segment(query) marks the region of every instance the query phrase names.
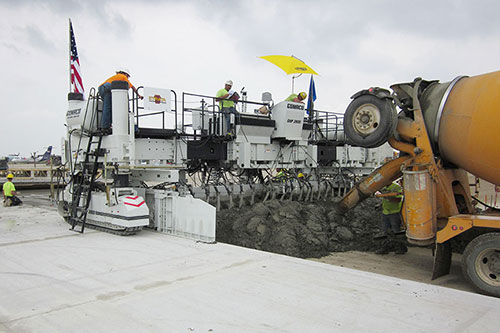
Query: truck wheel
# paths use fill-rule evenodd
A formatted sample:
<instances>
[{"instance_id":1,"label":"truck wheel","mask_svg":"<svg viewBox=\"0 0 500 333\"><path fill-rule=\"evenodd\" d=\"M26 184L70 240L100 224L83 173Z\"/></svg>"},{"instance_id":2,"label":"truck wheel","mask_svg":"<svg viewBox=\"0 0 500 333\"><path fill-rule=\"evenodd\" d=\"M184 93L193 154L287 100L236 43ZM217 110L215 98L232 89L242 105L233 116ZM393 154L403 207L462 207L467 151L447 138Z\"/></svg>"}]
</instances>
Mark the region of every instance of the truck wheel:
<instances>
[{"instance_id":1,"label":"truck wheel","mask_svg":"<svg viewBox=\"0 0 500 333\"><path fill-rule=\"evenodd\" d=\"M474 238L466 247L462 257L462 270L465 277L478 291L484 294L493 296L500 297L500 233L487 233Z\"/></svg>"},{"instance_id":2,"label":"truck wheel","mask_svg":"<svg viewBox=\"0 0 500 333\"><path fill-rule=\"evenodd\" d=\"M372 148L380 146L388 140L394 133L397 123L397 113L395 107L388 98L381 98L371 95L363 95L354 99L348 106L344 115L344 131L348 139L348 143L367 148Z\"/></svg>"}]
</instances>

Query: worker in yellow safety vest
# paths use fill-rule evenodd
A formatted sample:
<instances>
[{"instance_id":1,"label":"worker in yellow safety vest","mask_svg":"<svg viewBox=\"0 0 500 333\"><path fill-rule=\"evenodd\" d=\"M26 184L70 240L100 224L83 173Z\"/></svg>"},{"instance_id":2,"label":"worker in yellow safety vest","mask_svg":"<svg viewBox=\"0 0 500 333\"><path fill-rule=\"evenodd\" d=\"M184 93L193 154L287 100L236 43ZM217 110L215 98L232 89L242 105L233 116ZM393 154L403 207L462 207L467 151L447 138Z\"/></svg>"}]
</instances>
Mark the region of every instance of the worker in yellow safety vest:
<instances>
[{"instance_id":1,"label":"worker in yellow safety vest","mask_svg":"<svg viewBox=\"0 0 500 333\"><path fill-rule=\"evenodd\" d=\"M285 99L285 101L289 101L301 103L305 103L303 101L307 98L307 94L305 92L301 92L298 94L292 94Z\"/></svg>"},{"instance_id":2,"label":"worker in yellow safety vest","mask_svg":"<svg viewBox=\"0 0 500 333\"><path fill-rule=\"evenodd\" d=\"M12 181L14 177L12 173L7 174L7 180L8 181L3 184L4 206L16 206L22 204L22 201L16 196L17 194L15 187Z\"/></svg>"},{"instance_id":3,"label":"worker in yellow safety vest","mask_svg":"<svg viewBox=\"0 0 500 333\"><path fill-rule=\"evenodd\" d=\"M233 90L232 91L233 81L228 79L225 83L225 87L217 91L215 100L219 102L220 111L224 117L225 133L230 136L236 134L232 132L231 124L231 114L234 114L236 118L238 116L238 112L236 111L235 104L239 99L238 93Z\"/></svg>"},{"instance_id":4,"label":"worker in yellow safety vest","mask_svg":"<svg viewBox=\"0 0 500 333\"><path fill-rule=\"evenodd\" d=\"M397 182L393 182L382 189L376 196L382 199L382 204L383 214L381 228L382 234L377 235L377 238L383 238L389 235L389 240L384 242L381 247L375 252L378 254L386 254L391 251L395 251L395 254L403 254L407 252L407 248L405 242L400 240L396 240L396 234L401 234L402 228L401 209L403 201L403 191L401 186Z\"/></svg>"}]
</instances>

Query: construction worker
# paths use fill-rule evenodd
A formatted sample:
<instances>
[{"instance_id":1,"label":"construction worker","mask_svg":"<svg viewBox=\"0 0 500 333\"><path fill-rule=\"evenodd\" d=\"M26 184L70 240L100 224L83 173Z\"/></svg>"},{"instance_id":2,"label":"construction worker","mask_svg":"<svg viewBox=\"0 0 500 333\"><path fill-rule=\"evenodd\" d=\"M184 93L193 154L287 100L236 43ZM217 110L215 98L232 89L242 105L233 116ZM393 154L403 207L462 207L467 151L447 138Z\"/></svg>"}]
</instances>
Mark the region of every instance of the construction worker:
<instances>
[{"instance_id":1,"label":"construction worker","mask_svg":"<svg viewBox=\"0 0 500 333\"><path fill-rule=\"evenodd\" d=\"M383 214L381 228L381 233L375 237L379 239L387 239L382 242L381 248L376 251L377 254L386 254L394 250L396 254L403 254L407 252L407 248L404 241L396 239L397 235L401 234L402 228L401 210L403 199L403 192L401 186L397 182L393 182L376 194L376 196L382 199Z\"/></svg>"},{"instance_id":2,"label":"construction worker","mask_svg":"<svg viewBox=\"0 0 500 333\"><path fill-rule=\"evenodd\" d=\"M291 94L287 99L286 97L285 101L291 101L300 103L304 103L303 101L307 98L307 94L305 92L301 92L298 94Z\"/></svg>"},{"instance_id":3,"label":"construction worker","mask_svg":"<svg viewBox=\"0 0 500 333\"><path fill-rule=\"evenodd\" d=\"M226 125L225 131L227 135L232 135L231 128L231 114L235 114L235 118L238 114L235 108L235 103L239 98L238 94L234 91L232 89L233 84L232 80L226 80L224 88L217 91L216 95L216 99L219 103L220 110L224 116L225 122L225 127Z\"/></svg>"},{"instance_id":4,"label":"construction worker","mask_svg":"<svg viewBox=\"0 0 500 333\"><path fill-rule=\"evenodd\" d=\"M103 134L107 135L111 133L112 115L111 107L112 103L111 98L111 83L115 81L124 81L128 82L129 87L137 94L140 99L144 97L140 95L134 85L129 81L130 73L129 69L117 69L116 74L109 78L101 84L98 88L98 92L103 100L103 108L101 120L101 129L103 130Z\"/></svg>"},{"instance_id":5,"label":"construction worker","mask_svg":"<svg viewBox=\"0 0 500 333\"><path fill-rule=\"evenodd\" d=\"M14 177L12 173L7 174L7 180L8 181L3 184L4 206L16 206L22 204L22 201L16 196L17 194L15 187L12 181Z\"/></svg>"}]
</instances>

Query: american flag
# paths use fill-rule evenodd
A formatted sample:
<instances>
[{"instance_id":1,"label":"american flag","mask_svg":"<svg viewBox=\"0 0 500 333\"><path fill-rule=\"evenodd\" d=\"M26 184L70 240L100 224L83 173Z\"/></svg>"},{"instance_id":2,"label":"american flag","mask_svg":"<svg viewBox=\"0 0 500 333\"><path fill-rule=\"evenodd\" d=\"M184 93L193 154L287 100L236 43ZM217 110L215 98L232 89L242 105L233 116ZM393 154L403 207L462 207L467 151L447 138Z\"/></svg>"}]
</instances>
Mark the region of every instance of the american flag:
<instances>
[{"instance_id":1,"label":"american flag","mask_svg":"<svg viewBox=\"0 0 500 333\"><path fill-rule=\"evenodd\" d=\"M80 64L74 35L71 20L70 21L70 75L71 85L73 89L73 92L84 93L83 81L80 70Z\"/></svg>"}]
</instances>

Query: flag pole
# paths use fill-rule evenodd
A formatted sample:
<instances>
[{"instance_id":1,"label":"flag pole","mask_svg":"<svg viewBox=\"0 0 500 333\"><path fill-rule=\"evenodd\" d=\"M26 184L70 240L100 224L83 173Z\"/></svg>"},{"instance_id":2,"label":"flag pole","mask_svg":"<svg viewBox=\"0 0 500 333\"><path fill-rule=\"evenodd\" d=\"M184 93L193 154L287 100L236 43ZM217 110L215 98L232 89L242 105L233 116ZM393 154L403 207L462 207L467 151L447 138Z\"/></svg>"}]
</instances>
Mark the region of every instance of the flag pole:
<instances>
[{"instance_id":1,"label":"flag pole","mask_svg":"<svg viewBox=\"0 0 500 333\"><path fill-rule=\"evenodd\" d=\"M68 55L69 75L69 92L71 92L71 29L72 23L71 25L71 20L69 17L69 36L68 51Z\"/></svg>"},{"instance_id":2,"label":"flag pole","mask_svg":"<svg viewBox=\"0 0 500 333\"><path fill-rule=\"evenodd\" d=\"M315 88L313 78L313 74L311 74L310 84L309 88L308 97L307 110L309 114L309 119L311 122L314 118L314 106L315 92Z\"/></svg>"}]
</instances>

